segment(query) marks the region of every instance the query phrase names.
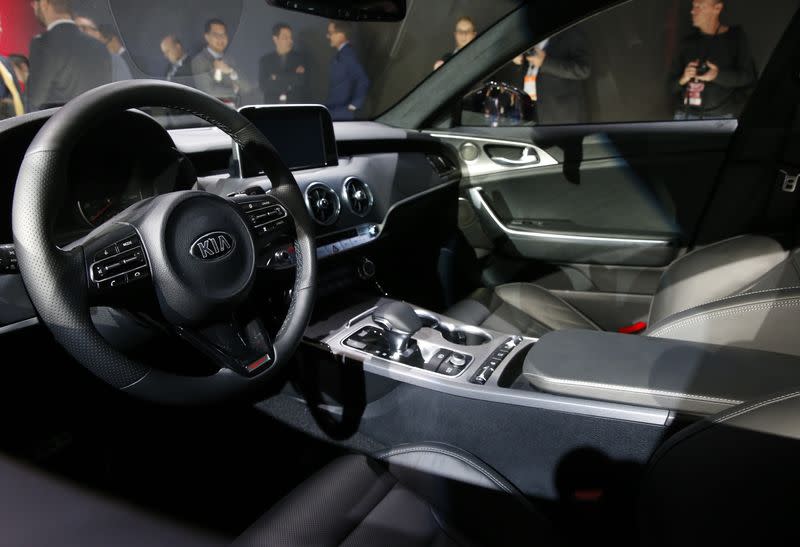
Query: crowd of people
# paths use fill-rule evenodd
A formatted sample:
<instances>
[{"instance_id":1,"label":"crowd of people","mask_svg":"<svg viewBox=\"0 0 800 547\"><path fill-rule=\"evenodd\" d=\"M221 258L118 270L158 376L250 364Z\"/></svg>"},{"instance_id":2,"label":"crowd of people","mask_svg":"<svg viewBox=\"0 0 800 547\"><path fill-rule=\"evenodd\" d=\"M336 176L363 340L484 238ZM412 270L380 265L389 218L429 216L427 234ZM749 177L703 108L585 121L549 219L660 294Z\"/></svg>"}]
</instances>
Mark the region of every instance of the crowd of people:
<instances>
[{"instance_id":1,"label":"crowd of people","mask_svg":"<svg viewBox=\"0 0 800 547\"><path fill-rule=\"evenodd\" d=\"M104 84L133 78L138 72L133 59L111 25L98 24L90 16L72 11L71 0L33 0L32 5L36 17L45 30L30 42L30 60L19 55L0 57L0 117L8 117L63 104L84 92ZM238 106L243 95L252 91L255 83L263 94L265 103L297 103L309 100L305 57L294 48L293 29L286 23L277 23L271 31L274 50L260 58L258 83L251 82L239 70L237 61L228 53L229 37L226 22L215 18L206 22L203 34L205 46L193 55L189 54L176 34L165 35L160 43L161 51L169 65L163 79L193 84L197 88L233 106ZM353 120L363 108L369 91L370 81L350 42L352 27L344 22L330 22L327 27L327 40L336 52L331 62L328 94L326 104L335 120Z\"/></svg>"},{"instance_id":2,"label":"crowd of people","mask_svg":"<svg viewBox=\"0 0 800 547\"><path fill-rule=\"evenodd\" d=\"M33 10L45 31L30 42L30 61L20 54L0 58L0 118L64 103L83 92L109 82L129 79L138 73L133 60L111 25L98 24L89 16L73 12L70 0L33 0ZM758 75L743 28L722 23L723 0L693 0L691 13L694 32L682 40L667 87L673 99L675 119L691 119L737 115ZM295 46L293 27L285 23L274 24L271 35L274 50L260 58L257 82L247 78L230 52L227 23L220 19L211 19L204 25L202 50L191 55L176 34L165 35L159 45L168 66L163 79L193 84L197 88L236 107L243 95L258 91L266 104L301 103L311 100L307 59ZM577 25L521 53L492 77L524 92L534 101L538 124L585 123L590 119L585 83L592 75L590 49L584 31ZM349 23L329 21L326 39L336 52L331 61L326 104L334 120L353 120L363 111L370 87L369 78L350 41L353 29ZM457 19L454 31L454 49L440 56L433 66L436 71L479 35L474 20L465 16Z\"/></svg>"}]
</instances>

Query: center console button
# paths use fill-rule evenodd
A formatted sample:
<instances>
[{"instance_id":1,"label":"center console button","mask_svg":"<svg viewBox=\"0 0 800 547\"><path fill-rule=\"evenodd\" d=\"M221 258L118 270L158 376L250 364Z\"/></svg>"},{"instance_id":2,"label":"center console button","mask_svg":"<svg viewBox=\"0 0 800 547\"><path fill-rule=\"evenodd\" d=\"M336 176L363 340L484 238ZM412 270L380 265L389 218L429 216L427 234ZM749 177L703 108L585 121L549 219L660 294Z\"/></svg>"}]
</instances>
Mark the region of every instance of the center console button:
<instances>
[{"instance_id":1,"label":"center console button","mask_svg":"<svg viewBox=\"0 0 800 547\"><path fill-rule=\"evenodd\" d=\"M458 354L454 354L449 358L449 363L456 367L464 367L467 362L466 358L462 355Z\"/></svg>"},{"instance_id":2,"label":"center console button","mask_svg":"<svg viewBox=\"0 0 800 547\"><path fill-rule=\"evenodd\" d=\"M443 362L449 357L451 356L451 352L447 350L438 350L424 366L425 370L434 371L438 371Z\"/></svg>"}]
</instances>

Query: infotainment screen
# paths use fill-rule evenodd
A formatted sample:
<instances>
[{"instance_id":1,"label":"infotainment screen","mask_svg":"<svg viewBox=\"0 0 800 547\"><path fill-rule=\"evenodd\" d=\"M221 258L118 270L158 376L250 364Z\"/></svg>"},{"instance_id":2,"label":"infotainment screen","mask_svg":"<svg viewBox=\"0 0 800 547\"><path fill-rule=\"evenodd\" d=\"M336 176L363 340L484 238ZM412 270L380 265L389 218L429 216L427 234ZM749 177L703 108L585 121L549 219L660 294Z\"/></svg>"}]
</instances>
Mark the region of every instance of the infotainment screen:
<instances>
[{"instance_id":1,"label":"infotainment screen","mask_svg":"<svg viewBox=\"0 0 800 547\"><path fill-rule=\"evenodd\" d=\"M251 121L267 138L277 150L283 160L291 170L325 167L338 164L338 159L333 126L330 115L325 107L317 105L266 105L242 107L239 112ZM263 170L237 146L235 151L241 178L263 175Z\"/></svg>"}]
</instances>

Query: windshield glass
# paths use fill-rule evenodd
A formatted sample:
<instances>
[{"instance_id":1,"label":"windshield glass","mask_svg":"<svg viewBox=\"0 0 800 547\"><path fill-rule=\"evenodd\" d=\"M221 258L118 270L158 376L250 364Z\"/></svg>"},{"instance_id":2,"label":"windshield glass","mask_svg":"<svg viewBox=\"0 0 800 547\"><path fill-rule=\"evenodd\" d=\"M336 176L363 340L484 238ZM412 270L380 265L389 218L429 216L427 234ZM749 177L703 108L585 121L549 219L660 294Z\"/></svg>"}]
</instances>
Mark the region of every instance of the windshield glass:
<instances>
[{"instance_id":1,"label":"windshield glass","mask_svg":"<svg viewBox=\"0 0 800 547\"><path fill-rule=\"evenodd\" d=\"M408 15L401 23L353 23L334 21L268 6L264 0L4 0L0 5L0 98L3 118L63 104L86 90L109 82L135 78L160 78L196 87L236 107L254 104L325 104L335 120L372 119L399 101L425 78L493 24L520 4L520 0L454 0L438 2L407 1ZM198 124L200 120L154 111L170 127Z\"/></svg>"}]
</instances>

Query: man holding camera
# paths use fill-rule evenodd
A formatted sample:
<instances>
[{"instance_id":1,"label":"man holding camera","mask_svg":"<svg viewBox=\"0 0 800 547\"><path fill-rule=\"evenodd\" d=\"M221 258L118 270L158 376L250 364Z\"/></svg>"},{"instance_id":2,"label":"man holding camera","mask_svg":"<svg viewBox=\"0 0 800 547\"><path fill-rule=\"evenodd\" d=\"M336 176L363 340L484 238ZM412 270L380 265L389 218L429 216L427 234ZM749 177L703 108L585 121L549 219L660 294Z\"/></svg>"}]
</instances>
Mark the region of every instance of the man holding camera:
<instances>
[{"instance_id":1,"label":"man holding camera","mask_svg":"<svg viewBox=\"0 0 800 547\"><path fill-rule=\"evenodd\" d=\"M745 32L741 27L722 24L721 17L724 7L723 0L693 0L691 14L694 31L683 40L670 79L670 86L675 98L675 119L682 120L712 118L726 118L737 117L746 103L749 89L757 79L756 69Z\"/></svg>"}]
</instances>

